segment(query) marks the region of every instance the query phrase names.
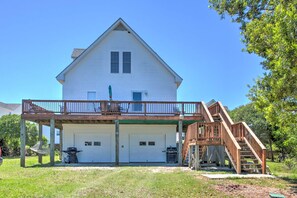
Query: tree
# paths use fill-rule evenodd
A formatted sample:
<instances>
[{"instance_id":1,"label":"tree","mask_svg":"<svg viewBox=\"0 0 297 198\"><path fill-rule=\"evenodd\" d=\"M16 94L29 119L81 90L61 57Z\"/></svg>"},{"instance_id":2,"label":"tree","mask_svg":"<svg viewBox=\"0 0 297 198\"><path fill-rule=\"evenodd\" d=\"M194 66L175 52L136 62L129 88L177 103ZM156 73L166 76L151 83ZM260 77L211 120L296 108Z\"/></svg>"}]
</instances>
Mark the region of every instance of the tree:
<instances>
[{"instance_id":1,"label":"tree","mask_svg":"<svg viewBox=\"0 0 297 198\"><path fill-rule=\"evenodd\" d=\"M275 139L273 135L273 130L272 126L268 123L264 116L264 114L258 111L255 107L253 103L251 103L244 105L240 106L229 112L230 117L231 116L232 120L236 122L245 121L249 126L255 133L264 144L269 145L270 152L271 152L272 161L274 161L273 149L273 143Z\"/></svg>"},{"instance_id":2,"label":"tree","mask_svg":"<svg viewBox=\"0 0 297 198\"><path fill-rule=\"evenodd\" d=\"M284 151L293 155L297 153L297 148L293 146L297 144L297 64L297 0L209 0L211 8L215 9L223 18L226 14L230 15L234 22L240 23L243 37L243 41L246 46L246 52L256 54L264 59L262 66L266 71L262 77L257 79L255 84L250 90L249 97L254 103L256 108L259 112L263 112L265 118L274 129L274 136L278 139L279 145Z\"/></svg>"},{"instance_id":3,"label":"tree","mask_svg":"<svg viewBox=\"0 0 297 198\"><path fill-rule=\"evenodd\" d=\"M6 152L2 154L9 155L17 155L19 154L20 142L20 122L21 118L20 115L5 115L0 118L0 139L1 144L0 146L4 147ZM36 125L32 123L26 122L26 143L28 146L32 146L36 143L38 138L38 134Z\"/></svg>"}]
</instances>

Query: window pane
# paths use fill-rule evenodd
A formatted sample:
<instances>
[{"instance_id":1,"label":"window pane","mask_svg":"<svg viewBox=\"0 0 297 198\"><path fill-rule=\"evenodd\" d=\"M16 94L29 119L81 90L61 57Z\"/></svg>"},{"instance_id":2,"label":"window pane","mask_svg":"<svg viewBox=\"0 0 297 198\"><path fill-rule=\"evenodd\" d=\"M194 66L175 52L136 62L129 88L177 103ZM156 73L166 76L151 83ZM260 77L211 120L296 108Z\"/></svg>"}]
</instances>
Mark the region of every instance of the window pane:
<instances>
[{"instance_id":1,"label":"window pane","mask_svg":"<svg viewBox=\"0 0 297 198\"><path fill-rule=\"evenodd\" d=\"M133 92L133 101L142 101L142 93L140 92ZM142 103L134 103L132 107L133 111L142 111Z\"/></svg>"},{"instance_id":2,"label":"window pane","mask_svg":"<svg viewBox=\"0 0 297 198\"><path fill-rule=\"evenodd\" d=\"M131 52L123 52L123 73L131 73Z\"/></svg>"},{"instance_id":3,"label":"window pane","mask_svg":"<svg viewBox=\"0 0 297 198\"><path fill-rule=\"evenodd\" d=\"M111 73L119 73L119 52L111 52Z\"/></svg>"},{"instance_id":4,"label":"window pane","mask_svg":"<svg viewBox=\"0 0 297 198\"><path fill-rule=\"evenodd\" d=\"M85 104L87 104L87 112L96 112L97 107L98 109L98 103L97 106L94 102L90 103L90 102ZM92 91L88 91L87 94L87 100L96 100L96 92Z\"/></svg>"},{"instance_id":5,"label":"window pane","mask_svg":"<svg viewBox=\"0 0 297 198\"><path fill-rule=\"evenodd\" d=\"M139 144L141 146L146 146L146 141L140 141Z\"/></svg>"},{"instance_id":6,"label":"window pane","mask_svg":"<svg viewBox=\"0 0 297 198\"><path fill-rule=\"evenodd\" d=\"M94 146L101 146L101 142L99 141L94 141Z\"/></svg>"},{"instance_id":7,"label":"window pane","mask_svg":"<svg viewBox=\"0 0 297 198\"><path fill-rule=\"evenodd\" d=\"M92 146L92 141L85 141L85 146Z\"/></svg>"},{"instance_id":8,"label":"window pane","mask_svg":"<svg viewBox=\"0 0 297 198\"><path fill-rule=\"evenodd\" d=\"M148 144L150 146L155 146L155 142L153 141L149 141Z\"/></svg>"}]
</instances>

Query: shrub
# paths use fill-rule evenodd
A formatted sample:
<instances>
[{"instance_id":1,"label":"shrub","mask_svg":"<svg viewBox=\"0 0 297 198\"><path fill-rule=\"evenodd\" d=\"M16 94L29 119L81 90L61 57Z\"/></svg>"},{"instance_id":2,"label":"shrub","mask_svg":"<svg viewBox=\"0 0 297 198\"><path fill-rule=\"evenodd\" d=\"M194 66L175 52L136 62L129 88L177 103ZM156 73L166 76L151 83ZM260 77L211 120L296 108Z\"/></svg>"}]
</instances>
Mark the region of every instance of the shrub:
<instances>
[{"instance_id":1,"label":"shrub","mask_svg":"<svg viewBox=\"0 0 297 198\"><path fill-rule=\"evenodd\" d=\"M290 158L286 158L288 159L285 159L284 163L287 167L289 170L290 170L295 167L296 163L294 159Z\"/></svg>"}]
</instances>

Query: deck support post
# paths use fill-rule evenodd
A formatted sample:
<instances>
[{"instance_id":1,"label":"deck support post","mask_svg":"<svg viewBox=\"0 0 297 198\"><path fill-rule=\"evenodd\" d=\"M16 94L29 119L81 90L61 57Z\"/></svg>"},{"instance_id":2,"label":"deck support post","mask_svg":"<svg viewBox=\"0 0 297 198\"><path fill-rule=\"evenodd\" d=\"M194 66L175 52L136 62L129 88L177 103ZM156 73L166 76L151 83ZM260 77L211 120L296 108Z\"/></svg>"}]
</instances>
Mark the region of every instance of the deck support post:
<instances>
[{"instance_id":1,"label":"deck support post","mask_svg":"<svg viewBox=\"0 0 297 198\"><path fill-rule=\"evenodd\" d=\"M38 126L38 130L39 128L38 133L39 131L38 141L40 142L39 149L42 149L43 143L42 137L43 135L43 128L42 124L39 123ZM40 154L38 154L38 163L42 164L42 155Z\"/></svg>"},{"instance_id":2,"label":"deck support post","mask_svg":"<svg viewBox=\"0 0 297 198\"><path fill-rule=\"evenodd\" d=\"M219 150L220 162L220 166L223 167L225 166L225 154L224 147L220 146L219 145Z\"/></svg>"},{"instance_id":3,"label":"deck support post","mask_svg":"<svg viewBox=\"0 0 297 198\"><path fill-rule=\"evenodd\" d=\"M199 150L199 145L195 145L195 155L194 153L195 157L194 166L195 170L198 170L200 167Z\"/></svg>"},{"instance_id":4,"label":"deck support post","mask_svg":"<svg viewBox=\"0 0 297 198\"><path fill-rule=\"evenodd\" d=\"M191 162L192 164L191 157L191 145L189 145L188 148L188 166L190 169L192 165Z\"/></svg>"},{"instance_id":5,"label":"deck support post","mask_svg":"<svg viewBox=\"0 0 297 198\"><path fill-rule=\"evenodd\" d=\"M59 138L60 142L59 140L60 144L60 159L62 162L62 157L63 151L62 153L63 149L63 128L61 128L59 132L60 136L59 135L60 140Z\"/></svg>"},{"instance_id":6,"label":"deck support post","mask_svg":"<svg viewBox=\"0 0 297 198\"><path fill-rule=\"evenodd\" d=\"M119 165L119 120L115 120L115 165Z\"/></svg>"},{"instance_id":7,"label":"deck support post","mask_svg":"<svg viewBox=\"0 0 297 198\"><path fill-rule=\"evenodd\" d=\"M54 166L55 158L55 122L54 118L51 118L50 121L50 165L53 166Z\"/></svg>"},{"instance_id":8,"label":"deck support post","mask_svg":"<svg viewBox=\"0 0 297 198\"><path fill-rule=\"evenodd\" d=\"M179 120L178 123L178 134L179 140L178 144L179 142L178 147L178 165L181 166L182 166L182 145L183 147L182 142L182 132L183 124L182 120Z\"/></svg>"},{"instance_id":9,"label":"deck support post","mask_svg":"<svg viewBox=\"0 0 297 198\"><path fill-rule=\"evenodd\" d=\"M20 165L21 167L25 167L25 155L26 151L25 147L26 143L26 127L25 125L26 123L24 119L21 119L20 126L20 139L21 143L20 148Z\"/></svg>"}]
</instances>

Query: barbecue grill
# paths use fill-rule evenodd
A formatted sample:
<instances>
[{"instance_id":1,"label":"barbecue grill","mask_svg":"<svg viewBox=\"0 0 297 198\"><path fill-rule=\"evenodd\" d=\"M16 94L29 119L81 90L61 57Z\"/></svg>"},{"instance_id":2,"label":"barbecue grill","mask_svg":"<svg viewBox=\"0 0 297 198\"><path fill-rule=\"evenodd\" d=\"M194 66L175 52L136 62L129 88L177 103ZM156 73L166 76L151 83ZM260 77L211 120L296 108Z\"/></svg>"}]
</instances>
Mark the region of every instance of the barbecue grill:
<instances>
[{"instance_id":1,"label":"barbecue grill","mask_svg":"<svg viewBox=\"0 0 297 198\"><path fill-rule=\"evenodd\" d=\"M177 163L177 148L175 147L167 147L166 152L167 163Z\"/></svg>"},{"instance_id":2,"label":"barbecue grill","mask_svg":"<svg viewBox=\"0 0 297 198\"><path fill-rule=\"evenodd\" d=\"M64 153L67 153L67 155L64 159L64 162L67 163L78 163L77 153L81 152L81 150L77 150L77 148L75 147L68 147L67 150L63 150Z\"/></svg>"}]
</instances>

